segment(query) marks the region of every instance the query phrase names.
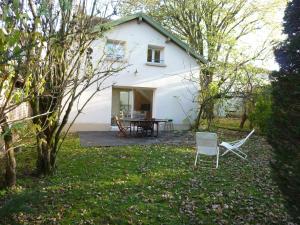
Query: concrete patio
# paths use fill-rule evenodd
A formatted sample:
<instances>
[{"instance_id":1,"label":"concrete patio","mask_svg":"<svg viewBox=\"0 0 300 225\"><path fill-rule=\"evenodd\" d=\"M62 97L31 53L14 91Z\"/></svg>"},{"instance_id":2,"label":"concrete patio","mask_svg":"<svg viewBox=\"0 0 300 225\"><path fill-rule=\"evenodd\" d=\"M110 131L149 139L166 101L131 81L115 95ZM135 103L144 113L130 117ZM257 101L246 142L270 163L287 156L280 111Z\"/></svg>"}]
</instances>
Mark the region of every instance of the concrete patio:
<instances>
[{"instance_id":1,"label":"concrete patio","mask_svg":"<svg viewBox=\"0 0 300 225\"><path fill-rule=\"evenodd\" d=\"M81 146L86 147L116 146L137 145L165 144L172 145L183 145L190 146L195 144L195 140L193 132L185 131L161 132L160 132L158 137L135 137L137 136L121 137L117 136L117 131L86 131L84 132L79 132L80 142Z\"/></svg>"}]
</instances>

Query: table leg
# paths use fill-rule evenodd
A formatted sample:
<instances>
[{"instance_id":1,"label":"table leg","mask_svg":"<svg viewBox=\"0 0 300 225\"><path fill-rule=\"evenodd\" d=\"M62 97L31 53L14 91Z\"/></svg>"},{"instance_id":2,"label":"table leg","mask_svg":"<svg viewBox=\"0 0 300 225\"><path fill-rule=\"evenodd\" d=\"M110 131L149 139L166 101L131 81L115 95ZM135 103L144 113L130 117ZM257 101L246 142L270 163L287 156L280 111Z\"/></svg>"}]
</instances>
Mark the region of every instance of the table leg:
<instances>
[{"instance_id":1,"label":"table leg","mask_svg":"<svg viewBox=\"0 0 300 225\"><path fill-rule=\"evenodd\" d=\"M135 122L132 122L133 130L133 135L135 135Z\"/></svg>"},{"instance_id":2,"label":"table leg","mask_svg":"<svg viewBox=\"0 0 300 225\"><path fill-rule=\"evenodd\" d=\"M152 137L156 135L154 135L154 131L155 129L154 128L155 124L152 120L152 124L150 124L151 128L152 128L151 131L151 135Z\"/></svg>"},{"instance_id":3,"label":"table leg","mask_svg":"<svg viewBox=\"0 0 300 225\"><path fill-rule=\"evenodd\" d=\"M138 135L138 126L137 128L138 122L136 120L134 123L134 130L136 138ZM135 129L136 126L136 131Z\"/></svg>"},{"instance_id":4,"label":"table leg","mask_svg":"<svg viewBox=\"0 0 300 225\"><path fill-rule=\"evenodd\" d=\"M131 124L132 126L131 120L129 124L130 126L130 137L132 133Z\"/></svg>"},{"instance_id":5,"label":"table leg","mask_svg":"<svg viewBox=\"0 0 300 225\"><path fill-rule=\"evenodd\" d=\"M159 127L159 123L158 122L154 122L153 126L156 125L156 133L155 137L158 137ZM154 127L153 128L154 130Z\"/></svg>"}]
</instances>

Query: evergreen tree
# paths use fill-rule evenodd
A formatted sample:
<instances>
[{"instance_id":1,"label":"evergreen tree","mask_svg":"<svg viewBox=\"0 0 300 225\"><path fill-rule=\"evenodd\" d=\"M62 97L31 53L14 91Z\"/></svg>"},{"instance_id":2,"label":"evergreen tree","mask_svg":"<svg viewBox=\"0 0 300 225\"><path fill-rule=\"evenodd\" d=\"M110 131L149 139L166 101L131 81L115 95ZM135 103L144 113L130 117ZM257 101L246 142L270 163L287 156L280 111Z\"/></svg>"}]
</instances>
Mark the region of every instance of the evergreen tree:
<instances>
[{"instance_id":1,"label":"evergreen tree","mask_svg":"<svg viewBox=\"0 0 300 225\"><path fill-rule=\"evenodd\" d=\"M272 114L268 134L268 138L274 150L274 160L272 161L273 175L287 201L287 206L290 214L292 215L296 222L300 224L300 0L293 0L288 3L285 13L284 22L284 32L288 37L275 51L276 59L280 66L280 71L273 74L274 80L272 84L273 89L272 94L273 99Z\"/></svg>"}]
</instances>

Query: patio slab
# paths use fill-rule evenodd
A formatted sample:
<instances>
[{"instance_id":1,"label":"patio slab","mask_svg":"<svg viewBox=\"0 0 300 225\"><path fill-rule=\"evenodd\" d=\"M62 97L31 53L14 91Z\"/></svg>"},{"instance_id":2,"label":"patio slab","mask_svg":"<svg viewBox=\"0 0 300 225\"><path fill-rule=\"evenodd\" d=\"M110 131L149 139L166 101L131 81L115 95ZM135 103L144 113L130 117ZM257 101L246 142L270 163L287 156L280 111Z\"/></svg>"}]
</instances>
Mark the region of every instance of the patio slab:
<instances>
[{"instance_id":1,"label":"patio slab","mask_svg":"<svg viewBox=\"0 0 300 225\"><path fill-rule=\"evenodd\" d=\"M184 131L164 132L160 132L159 137L121 137L117 136L117 131L86 131L84 132L79 132L80 142L81 146L86 147L116 146L137 145L165 144L172 145L185 145L189 146L195 144L195 140L193 132Z\"/></svg>"}]
</instances>

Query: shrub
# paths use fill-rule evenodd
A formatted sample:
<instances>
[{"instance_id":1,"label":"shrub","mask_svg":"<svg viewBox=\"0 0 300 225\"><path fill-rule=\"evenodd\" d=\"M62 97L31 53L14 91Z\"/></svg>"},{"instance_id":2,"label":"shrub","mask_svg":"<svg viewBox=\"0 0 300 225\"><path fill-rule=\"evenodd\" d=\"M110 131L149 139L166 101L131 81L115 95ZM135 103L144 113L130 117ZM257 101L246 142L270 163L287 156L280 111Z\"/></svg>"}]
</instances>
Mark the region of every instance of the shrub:
<instances>
[{"instance_id":1,"label":"shrub","mask_svg":"<svg viewBox=\"0 0 300 225\"><path fill-rule=\"evenodd\" d=\"M272 110L271 90L271 86L266 86L262 88L261 88L255 92L254 97L254 106L253 110L249 112L249 119L252 125L253 125L259 128L262 133L265 134L267 133L269 123Z\"/></svg>"},{"instance_id":2,"label":"shrub","mask_svg":"<svg viewBox=\"0 0 300 225\"><path fill-rule=\"evenodd\" d=\"M294 0L289 2L285 14L284 31L287 35L287 40L281 44L275 52L276 59L280 66L280 71L273 74L274 80L272 84L272 111L269 130L268 128L268 140L273 147L274 155L274 159L272 163L273 173L274 177L287 201L287 206L291 215L294 217L296 223L300 224L300 12L300 0Z\"/></svg>"}]
</instances>

